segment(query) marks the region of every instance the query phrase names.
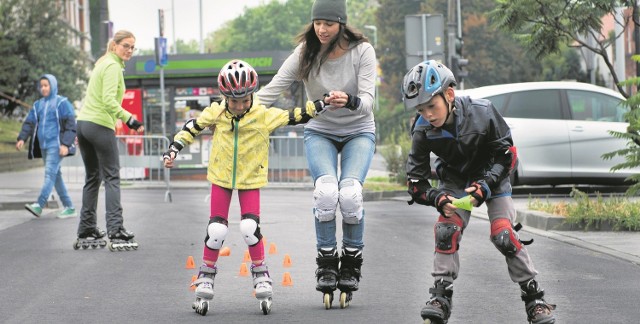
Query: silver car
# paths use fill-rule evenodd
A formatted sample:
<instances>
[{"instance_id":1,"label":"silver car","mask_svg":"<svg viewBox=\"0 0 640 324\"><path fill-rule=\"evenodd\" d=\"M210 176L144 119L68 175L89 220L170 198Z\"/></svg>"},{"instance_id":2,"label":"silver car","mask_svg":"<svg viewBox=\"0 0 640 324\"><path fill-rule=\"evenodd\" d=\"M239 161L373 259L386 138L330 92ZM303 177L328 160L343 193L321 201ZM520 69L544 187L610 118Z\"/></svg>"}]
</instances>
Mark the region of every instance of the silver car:
<instances>
[{"instance_id":1,"label":"silver car","mask_svg":"<svg viewBox=\"0 0 640 324\"><path fill-rule=\"evenodd\" d=\"M608 131L612 130L624 132L629 124L624 121L624 114L628 110L622 103L625 98L613 90L589 84L576 82L529 82L488 86L465 90L456 91L457 96L469 95L473 98L485 98L490 100L502 115L511 129L513 139L519 155L519 165L511 180L514 185L598 184L616 185L623 184L625 178L640 171L640 169L627 169L614 172L610 171L611 167L625 160L621 156L611 160L603 160L601 155L623 148L627 145L627 141L612 137Z\"/></svg>"}]
</instances>

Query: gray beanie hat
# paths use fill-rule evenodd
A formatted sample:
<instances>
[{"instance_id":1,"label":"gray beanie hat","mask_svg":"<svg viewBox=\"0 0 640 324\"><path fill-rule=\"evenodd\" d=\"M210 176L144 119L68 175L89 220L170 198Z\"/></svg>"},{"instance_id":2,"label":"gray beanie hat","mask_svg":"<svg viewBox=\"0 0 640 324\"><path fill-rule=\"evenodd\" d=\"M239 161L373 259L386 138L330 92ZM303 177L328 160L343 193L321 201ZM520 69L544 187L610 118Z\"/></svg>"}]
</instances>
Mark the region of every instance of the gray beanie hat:
<instances>
[{"instance_id":1,"label":"gray beanie hat","mask_svg":"<svg viewBox=\"0 0 640 324\"><path fill-rule=\"evenodd\" d=\"M346 9L346 0L315 0L312 9L311 20L325 20L338 22L346 25L347 20Z\"/></svg>"}]
</instances>

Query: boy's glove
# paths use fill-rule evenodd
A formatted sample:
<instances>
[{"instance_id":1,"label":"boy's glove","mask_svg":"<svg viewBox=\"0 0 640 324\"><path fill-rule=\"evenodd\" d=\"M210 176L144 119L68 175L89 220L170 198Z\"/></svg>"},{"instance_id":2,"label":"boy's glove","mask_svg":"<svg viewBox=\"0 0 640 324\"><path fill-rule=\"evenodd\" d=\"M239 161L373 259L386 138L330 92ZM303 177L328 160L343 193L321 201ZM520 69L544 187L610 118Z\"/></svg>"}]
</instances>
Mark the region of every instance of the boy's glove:
<instances>
[{"instance_id":1,"label":"boy's glove","mask_svg":"<svg viewBox=\"0 0 640 324\"><path fill-rule=\"evenodd\" d=\"M472 191L467 191L477 202L477 207L481 206L485 201L487 197L487 191L485 187L480 183L476 182L472 182L469 187L471 188L472 187L476 189Z\"/></svg>"},{"instance_id":2,"label":"boy's glove","mask_svg":"<svg viewBox=\"0 0 640 324\"><path fill-rule=\"evenodd\" d=\"M165 160L174 160L177 156L179 152L183 147L180 143L176 142L174 142L170 144L168 151L164 152L162 156L164 161Z\"/></svg>"},{"instance_id":3,"label":"boy's glove","mask_svg":"<svg viewBox=\"0 0 640 324\"><path fill-rule=\"evenodd\" d=\"M440 194L436 196L435 203L436 208L441 215L445 217L444 207L447 204L452 203L451 196L445 193L440 193Z\"/></svg>"},{"instance_id":4,"label":"boy's glove","mask_svg":"<svg viewBox=\"0 0 640 324\"><path fill-rule=\"evenodd\" d=\"M132 116L126 123L127 126L132 129L137 131L143 124L138 121Z\"/></svg>"},{"instance_id":5,"label":"boy's glove","mask_svg":"<svg viewBox=\"0 0 640 324\"><path fill-rule=\"evenodd\" d=\"M410 194L412 198L408 203L410 205L414 203L414 202L423 205L430 205L427 196L427 191L431 188L425 180L408 179L407 183L409 196Z\"/></svg>"}]
</instances>

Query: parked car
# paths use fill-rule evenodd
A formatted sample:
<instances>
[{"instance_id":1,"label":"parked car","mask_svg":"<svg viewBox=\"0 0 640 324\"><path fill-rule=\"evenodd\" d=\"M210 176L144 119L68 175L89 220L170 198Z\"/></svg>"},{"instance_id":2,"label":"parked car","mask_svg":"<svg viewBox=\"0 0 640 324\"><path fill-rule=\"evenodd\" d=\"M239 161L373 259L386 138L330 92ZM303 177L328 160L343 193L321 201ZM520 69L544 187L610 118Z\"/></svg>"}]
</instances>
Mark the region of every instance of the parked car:
<instances>
[{"instance_id":1,"label":"parked car","mask_svg":"<svg viewBox=\"0 0 640 324\"><path fill-rule=\"evenodd\" d=\"M512 178L512 184L518 185L596 184L615 185L623 184L625 178L640 171L640 169L627 169L614 172L610 171L611 167L624 161L623 156L610 160L604 160L601 155L623 148L628 144L626 140L618 139L609 134L610 130L625 132L628 124L624 119L624 114L628 109L623 105L624 97L617 92L609 89L589 84L576 82L530 82L487 86L466 90L456 91L456 95L467 95L473 98L485 98L490 100L505 119L511 130L513 140L518 152L519 164Z\"/></svg>"}]
</instances>

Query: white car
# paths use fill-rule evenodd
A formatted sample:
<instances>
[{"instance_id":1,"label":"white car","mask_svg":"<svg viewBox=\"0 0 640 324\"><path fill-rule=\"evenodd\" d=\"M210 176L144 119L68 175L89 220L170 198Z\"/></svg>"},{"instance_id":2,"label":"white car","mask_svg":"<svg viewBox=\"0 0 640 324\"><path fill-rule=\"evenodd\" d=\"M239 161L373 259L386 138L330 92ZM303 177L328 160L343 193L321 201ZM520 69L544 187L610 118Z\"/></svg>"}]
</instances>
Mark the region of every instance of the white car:
<instances>
[{"instance_id":1,"label":"white car","mask_svg":"<svg viewBox=\"0 0 640 324\"><path fill-rule=\"evenodd\" d=\"M472 97L489 99L505 119L511 130L513 140L518 152L519 165L511 180L514 185L599 184L614 185L623 184L625 178L640 171L640 169L627 169L611 172L611 167L624 161L623 156L610 160L604 160L601 155L624 148L628 141L615 138L609 134L610 130L625 132L628 125L623 116L628 109L623 105L624 97L613 90L585 83L564 82L536 82L495 85L456 91L457 96L467 95Z\"/></svg>"}]
</instances>

